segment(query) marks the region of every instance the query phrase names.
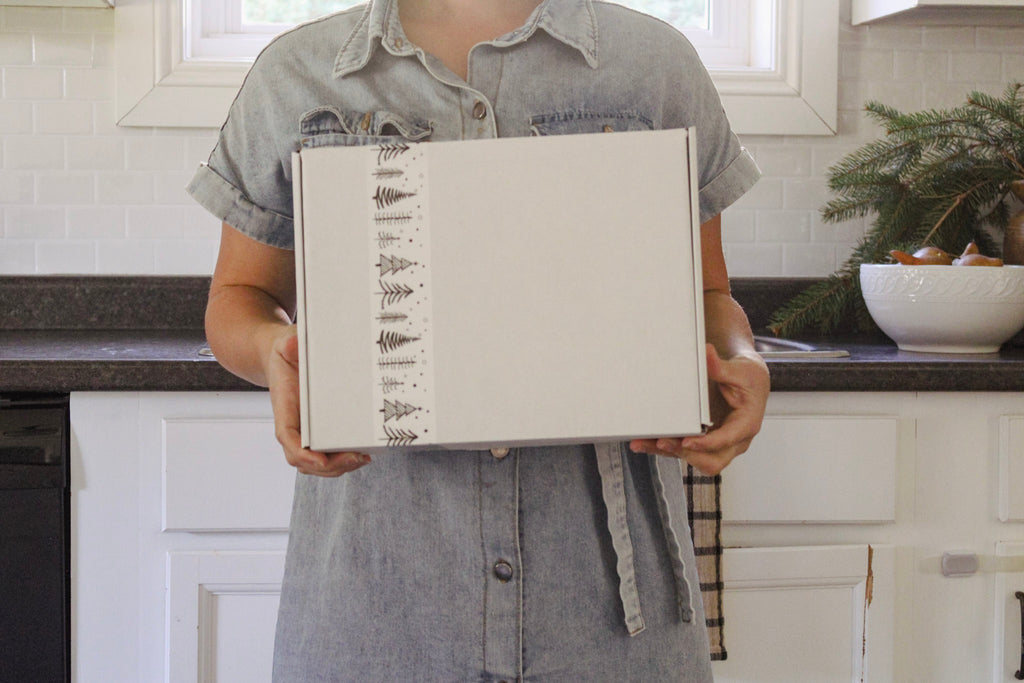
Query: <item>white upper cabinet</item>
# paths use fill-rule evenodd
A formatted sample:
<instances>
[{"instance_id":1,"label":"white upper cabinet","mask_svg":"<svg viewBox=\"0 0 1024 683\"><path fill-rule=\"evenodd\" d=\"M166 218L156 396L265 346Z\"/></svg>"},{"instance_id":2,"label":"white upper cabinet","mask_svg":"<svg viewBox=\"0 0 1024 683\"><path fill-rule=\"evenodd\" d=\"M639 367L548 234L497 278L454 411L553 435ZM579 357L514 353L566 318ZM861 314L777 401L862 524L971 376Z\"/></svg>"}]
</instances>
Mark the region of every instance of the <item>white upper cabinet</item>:
<instances>
[{"instance_id":1,"label":"white upper cabinet","mask_svg":"<svg viewBox=\"0 0 1024 683\"><path fill-rule=\"evenodd\" d=\"M852 0L852 21L854 25L882 20L891 20L906 23L925 24L975 25L1024 24L1024 0Z\"/></svg>"},{"instance_id":2,"label":"white upper cabinet","mask_svg":"<svg viewBox=\"0 0 1024 683\"><path fill-rule=\"evenodd\" d=\"M114 0L0 0L0 6L50 7L94 8L99 9L111 9L114 5Z\"/></svg>"}]
</instances>

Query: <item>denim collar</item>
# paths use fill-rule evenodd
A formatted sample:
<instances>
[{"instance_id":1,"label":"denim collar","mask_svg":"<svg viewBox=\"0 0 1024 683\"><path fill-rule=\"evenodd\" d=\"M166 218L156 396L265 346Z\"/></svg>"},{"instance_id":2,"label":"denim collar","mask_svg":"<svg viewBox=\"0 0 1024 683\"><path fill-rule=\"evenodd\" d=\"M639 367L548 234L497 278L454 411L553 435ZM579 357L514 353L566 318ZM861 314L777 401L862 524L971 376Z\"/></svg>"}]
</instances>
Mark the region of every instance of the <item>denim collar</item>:
<instances>
[{"instance_id":1,"label":"denim collar","mask_svg":"<svg viewBox=\"0 0 1024 683\"><path fill-rule=\"evenodd\" d=\"M578 50L592 69L598 67L597 26L591 0L544 0L522 27L491 42L498 47L510 46L526 40L539 28L565 44ZM366 67L378 44L394 56L407 56L415 54L417 50L406 38L400 24L396 0L370 0L355 27L337 54L332 74L337 79Z\"/></svg>"}]
</instances>

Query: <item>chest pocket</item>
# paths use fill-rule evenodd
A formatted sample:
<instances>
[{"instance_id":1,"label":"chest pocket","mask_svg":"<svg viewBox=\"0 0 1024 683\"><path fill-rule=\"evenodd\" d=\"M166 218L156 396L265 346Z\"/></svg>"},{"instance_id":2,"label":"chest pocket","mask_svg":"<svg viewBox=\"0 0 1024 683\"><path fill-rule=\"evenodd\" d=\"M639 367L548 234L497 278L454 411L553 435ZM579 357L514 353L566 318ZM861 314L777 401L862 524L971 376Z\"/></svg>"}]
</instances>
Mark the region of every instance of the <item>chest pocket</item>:
<instances>
[{"instance_id":1,"label":"chest pocket","mask_svg":"<svg viewBox=\"0 0 1024 683\"><path fill-rule=\"evenodd\" d=\"M300 120L300 139L302 148L311 148L327 146L352 146L423 141L428 139L432 131L429 122L405 117L386 111L372 111L368 112L344 111L332 106L322 106L305 113Z\"/></svg>"},{"instance_id":2,"label":"chest pocket","mask_svg":"<svg viewBox=\"0 0 1024 683\"><path fill-rule=\"evenodd\" d=\"M653 130L654 126L650 119L636 112L605 113L582 110L578 111L559 112L537 115L530 118L530 129L532 134L540 136L591 133Z\"/></svg>"}]
</instances>

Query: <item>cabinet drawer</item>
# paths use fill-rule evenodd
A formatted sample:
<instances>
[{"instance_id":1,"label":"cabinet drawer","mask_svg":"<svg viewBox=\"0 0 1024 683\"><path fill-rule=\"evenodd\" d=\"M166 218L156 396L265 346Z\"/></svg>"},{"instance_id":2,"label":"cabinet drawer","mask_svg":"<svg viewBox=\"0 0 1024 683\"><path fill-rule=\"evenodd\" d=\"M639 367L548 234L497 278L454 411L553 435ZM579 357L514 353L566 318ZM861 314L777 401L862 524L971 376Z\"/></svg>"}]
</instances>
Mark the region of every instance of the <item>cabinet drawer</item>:
<instances>
[{"instance_id":1,"label":"cabinet drawer","mask_svg":"<svg viewBox=\"0 0 1024 683\"><path fill-rule=\"evenodd\" d=\"M288 527L296 471L288 465L276 440L269 402L264 395L222 395L194 395L183 401L179 396L149 397L143 400L143 430L158 431L162 465L162 531L280 531Z\"/></svg>"},{"instance_id":2,"label":"cabinet drawer","mask_svg":"<svg viewBox=\"0 0 1024 683\"><path fill-rule=\"evenodd\" d=\"M896 466L900 437L900 420L898 416L768 415L748 452L735 460L723 474L722 495L723 521L730 522L794 523L799 522L883 522L895 519Z\"/></svg>"}]
</instances>

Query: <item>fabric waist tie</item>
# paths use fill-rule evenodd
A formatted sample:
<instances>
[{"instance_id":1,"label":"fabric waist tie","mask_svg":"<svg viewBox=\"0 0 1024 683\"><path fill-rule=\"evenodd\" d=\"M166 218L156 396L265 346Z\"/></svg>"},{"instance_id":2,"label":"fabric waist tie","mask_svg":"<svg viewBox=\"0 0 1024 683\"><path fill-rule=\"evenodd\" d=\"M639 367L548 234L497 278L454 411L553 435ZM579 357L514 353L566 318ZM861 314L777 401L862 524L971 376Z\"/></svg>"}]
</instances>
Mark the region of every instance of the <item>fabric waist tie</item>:
<instances>
[{"instance_id":1,"label":"fabric waist tie","mask_svg":"<svg viewBox=\"0 0 1024 683\"><path fill-rule=\"evenodd\" d=\"M595 445L604 501L607 509L608 527L617 561L617 572L619 579L619 592L625 617L625 625L630 635L635 636L645 628L636 581L633 547L629 532L624 481L624 445L620 443L600 443ZM681 501L684 494L679 460L650 456L652 475L674 575L680 618L686 622L691 621L693 613L690 601L690 587L685 575L677 527L679 522L673 518L666 495L679 496L676 501ZM678 476L673 479L671 472L662 469L664 465L677 468Z\"/></svg>"}]
</instances>

